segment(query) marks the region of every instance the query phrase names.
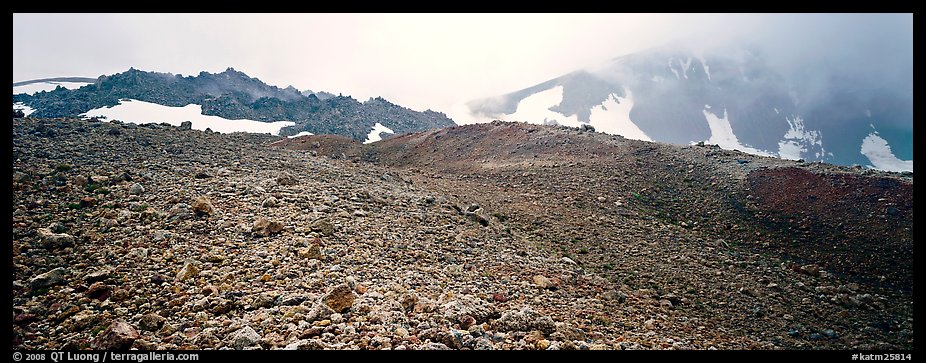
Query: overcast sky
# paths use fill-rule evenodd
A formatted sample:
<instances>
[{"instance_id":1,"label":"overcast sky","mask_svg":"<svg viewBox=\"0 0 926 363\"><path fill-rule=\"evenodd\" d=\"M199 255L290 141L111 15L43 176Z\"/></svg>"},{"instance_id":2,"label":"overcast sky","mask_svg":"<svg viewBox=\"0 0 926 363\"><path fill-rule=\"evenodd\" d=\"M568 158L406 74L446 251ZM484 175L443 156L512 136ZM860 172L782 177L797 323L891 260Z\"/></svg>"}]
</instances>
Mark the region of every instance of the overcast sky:
<instances>
[{"instance_id":1,"label":"overcast sky","mask_svg":"<svg viewBox=\"0 0 926 363\"><path fill-rule=\"evenodd\" d=\"M62 76L95 77L124 71L130 68L195 76L199 71L220 72L230 66L272 85L347 94L362 101L377 95L415 110L433 109L453 115L453 108L468 100L511 92L619 56L677 40L708 45L743 39L769 44L783 62L800 65L809 53L830 61L834 59L874 69L903 68L900 77L912 76L912 14L773 15L755 14L291 14L13 14L13 81Z\"/></svg>"}]
</instances>

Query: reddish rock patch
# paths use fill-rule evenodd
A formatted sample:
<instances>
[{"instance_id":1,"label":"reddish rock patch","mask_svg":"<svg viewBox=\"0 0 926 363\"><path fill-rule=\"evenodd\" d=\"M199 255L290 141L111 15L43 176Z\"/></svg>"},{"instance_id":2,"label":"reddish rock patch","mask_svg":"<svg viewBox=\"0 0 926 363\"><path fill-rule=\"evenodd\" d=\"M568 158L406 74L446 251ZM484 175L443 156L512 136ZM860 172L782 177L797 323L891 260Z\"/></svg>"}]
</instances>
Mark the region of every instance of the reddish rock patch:
<instances>
[{"instance_id":1,"label":"reddish rock patch","mask_svg":"<svg viewBox=\"0 0 926 363\"><path fill-rule=\"evenodd\" d=\"M852 275L864 280L912 290L913 282L913 186L910 182L888 177L877 177L852 174L816 173L801 168L788 167L754 171L748 175L749 188L756 204L755 217L769 225L770 229L786 235L773 247L786 254L819 264L829 271Z\"/></svg>"}]
</instances>

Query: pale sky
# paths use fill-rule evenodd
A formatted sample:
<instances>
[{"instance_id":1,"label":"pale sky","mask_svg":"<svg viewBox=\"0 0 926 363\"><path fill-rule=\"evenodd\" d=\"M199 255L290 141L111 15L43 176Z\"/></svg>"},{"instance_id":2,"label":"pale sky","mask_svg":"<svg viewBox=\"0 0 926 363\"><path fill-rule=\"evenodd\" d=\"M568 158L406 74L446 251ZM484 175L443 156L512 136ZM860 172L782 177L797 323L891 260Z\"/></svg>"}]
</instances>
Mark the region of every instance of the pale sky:
<instances>
[{"instance_id":1,"label":"pale sky","mask_svg":"<svg viewBox=\"0 0 926 363\"><path fill-rule=\"evenodd\" d=\"M432 109L454 115L454 108L469 100L515 91L587 66L593 66L622 55L680 40L719 43L737 37L788 45L815 34L833 44L832 37L849 37L870 30L859 24L869 22L865 15L665 14L13 14L13 81L65 76L95 77L124 71L129 68L194 76L201 71L220 72L231 67L272 85L347 94L361 101L377 96L416 110ZM898 39L903 46L908 39L912 61L912 14L900 18L880 16L877 21L910 33ZM797 48L797 54L808 49L819 50L819 44Z\"/></svg>"}]
</instances>

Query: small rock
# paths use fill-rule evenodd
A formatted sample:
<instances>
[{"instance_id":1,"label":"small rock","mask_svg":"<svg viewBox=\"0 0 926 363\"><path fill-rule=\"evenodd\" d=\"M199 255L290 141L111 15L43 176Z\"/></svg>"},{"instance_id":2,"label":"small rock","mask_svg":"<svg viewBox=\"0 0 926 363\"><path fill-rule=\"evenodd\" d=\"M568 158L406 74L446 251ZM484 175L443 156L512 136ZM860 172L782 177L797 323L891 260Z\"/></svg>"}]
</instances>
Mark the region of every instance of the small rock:
<instances>
[{"instance_id":1,"label":"small rock","mask_svg":"<svg viewBox=\"0 0 926 363\"><path fill-rule=\"evenodd\" d=\"M753 288L749 287L743 287L739 289L739 292L749 296L756 297L760 297L760 295L759 291Z\"/></svg>"},{"instance_id":2,"label":"small rock","mask_svg":"<svg viewBox=\"0 0 926 363\"><path fill-rule=\"evenodd\" d=\"M555 287L554 283L549 279L546 277L542 275L535 275L532 279L533 284L539 288L544 289L554 289Z\"/></svg>"},{"instance_id":3,"label":"small rock","mask_svg":"<svg viewBox=\"0 0 926 363\"><path fill-rule=\"evenodd\" d=\"M129 295L128 291L124 289L117 289L112 293L111 300L117 302L123 301L127 299L128 299Z\"/></svg>"},{"instance_id":4,"label":"small rock","mask_svg":"<svg viewBox=\"0 0 926 363\"><path fill-rule=\"evenodd\" d=\"M176 276L175 281L180 282L196 276L199 274L200 270L193 261L187 260Z\"/></svg>"},{"instance_id":5,"label":"small rock","mask_svg":"<svg viewBox=\"0 0 926 363\"><path fill-rule=\"evenodd\" d=\"M568 257L562 257L561 260L561 262L572 265L577 265L577 263L573 260Z\"/></svg>"},{"instance_id":6,"label":"small rock","mask_svg":"<svg viewBox=\"0 0 926 363\"><path fill-rule=\"evenodd\" d=\"M67 230L66 229L65 225L60 222L53 222L48 228L49 230L54 233L63 233Z\"/></svg>"},{"instance_id":7,"label":"small rock","mask_svg":"<svg viewBox=\"0 0 926 363\"><path fill-rule=\"evenodd\" d=\"M553 320L548 316L544 316L532 310L528 305L520 310L514 310L503 313L500 318L493 323L498 331L521 331L528 332L534 330L538 330L546 334L552 334L555 330L555 325Z\"/></svg>"},{"instance_id":8,"label":"small rock","mask_svg":"<svg viewBox=\"0 0 926 363\"><path fill-rule=\"evenodd\" d=\"M419 349L424 350L452 350L447 345L440 343L431 342L429 343L424 345Z\"/></svg>"},{"instance_id":9,"label":"small rock","mask_svg":"<svg viewBox=\"0 0 926 363\"><path fill-rule=\"evenodd\" d=\"M111 295L112 289L111 287L107 286L101 282L95 282L85 291L85 295L89 298L94 299L101 301L105 301Z\"/></svg>"},{"instance_id":10,"label":"small rock","mask_svg":"<svg viewBox=\"0 0 926 363\"><path fill-rule=\"evenodd\" d=\"M275 207L278 205L278 201L275 197L271 196L269 198L265 199L262 203L262 207L265 208L270 208Z\"/></svg>"},{"instance_id":11,"label":"small rock","mask_svg":"<svg viewBox=\"0 0 926 363\"><path fill-rule=\"evenodd\" d=\"M152 313L142 316L139 322L139 328L146 331L156 331L160 329L163 325L166 319L157 314Z\"/></svg>"},{"instance_id":12,"label":"small rock","mask_svg":"<svg viewBox=\"0 0 926 363\"><path fill-rule=\"evenodd\" d=\"M259 308L265 308L272 307L275 301L275 299L271 296L266 294L262 294L254 298L252 305Z\"/></svg>"},{"instance_id":13,"label":"small rock","mask_svg":"<svg viewBox=\"0 0 926 363\"><path fill-rule=\"evenodd\" d=\"M66 247L73 246L75 239L73 236L63 233L55 233L47 228L41 228L36 231L43 247L50 249L62 248Z\"/></svg>"},{"instance_id":14,"label":"small rock","mask_svg":"<svg viewBox=\"0 0 926 363\"><path fill-rule=\"evenodd\" d=\"M629 296L625 293L619 291L611 290L613 291L608 291L604 293L602 297L606 300L616 301L620 303L621 303L625 302L628 297Z\"/></svg>"},{"instance_id":15,"label":"small rock","mask_svg":"<svg viewBox=\"0 0 926 363\"><path fill-rule=\"evenodd\" d=\"M184 121L180 123L179 130L191 130L192 126L192 122L190 121Z\"/></svg>"},{"instance_id":16,"label":"small rock","mask_svg":"<svg viewBox=\"0 0 926 363\"><path fill-rule=\"evenodd\" d=\"M231 339L231 347L235 349L239 350L256 345L261 341L261 337L254 329L249 326L245 326L234 333Z\"/></svg>"},{"instance_id":17,"label":"small rock","mask_svg":"<svg viewBox=\"0 0 926 363\"><path fill-rule=\"evenodd\" d=\"M27 324L38 320L36 316L35 316L31 314L23 313L15 316L13 320L14 324L19 325L25 325Z\"/></svg>"},{"instance_id":18,"label":"small rock","mask_svg":"<svg viewBox=\"0 0 926 363\"><path fill-rule=\"evenodd\" d=\"M129 194L134 195L139 195L144 193L145 191L144 187L139 183L135 183L130 187Z\"/></svg>"},{"instance_id":19,"label":"small rock","mask_svg":"<svg viewBox=\"0 0 926 363\"><path fill-rule=\"evenodd\" d=\"M353 211L353 216L358 217L363 217L367 216L367 213L361 209L360 209Z\"/></svg>"},{"instance_id":20,"label":"small rock","mask_svg":"<svg viewBox=\"0 0 926 363\"><path fill-rule=\"evenodd\" d=\"M107 329L93 340L92 347L97 350L128 350L139 336L138 332L128 323L120 321L114 321Z\"/></svg>"},{"instance_id":21,"label":"small rock","mask_svg":"<svg viewBox=\"0 0 926 363\"><path fill-rule=\"evenodd\" d=\"M165 277L159 274L155 274L151 276L150 281L151 283L155 285L159 285L165 282Z\"/></svg>"},{"instance_id":22,"label":"small rock","mask_svg":"<svg viewBox=\"0 0 926 363\"><path fill-rule=\"evenodd\" d=\"M600 202L606 202L607 199L605 198L606 197L601 196L597 197L597 201Z\"/></svg>"},{"instance_id":23,"label":"small rock","mask_svg":"<svg viewBox=\"0 0 926 363\"><path fill-rule=\"evenodd\" d=\"M171 207L171 208L168 212L168 217L172 219L178 219L182 220L191 218L193 216L190 205L183 203L177 203Z\"/></svg>"},{"instance_id":24,"label":"small rock","mask_svg":"<svg viewBox=\"0 0 926 363\"><path fill-rule=\"evenodd\" d=\"M407 313L413 310L418 301L418 296L413 293L406 293L399 298L399 302Z\"/></svg>"},{"instance_id":25,"label":"small rock","mask_svg":"<svg viewBox=\"0 0 926 363\"><path fill-rule=\"evenodd\" d=\"M805 265L801 266L799 271L802 273L813 276L820 276L820 268L818 265L812 264L807 264L809 265Z\"/></svg>"},{"instance_id":26,"label":"small rock","mask_svg":"<svg viewBox=\"0 0 926 363\"><path fill-rule=\"evenodd\" d=\"M345 284L344 284L335 287L322 298L322 302L333 311L341 313L349 310L352 306L356 297L351 288Z\"/></svg>"},{"instance_id":27,"label":"small rock","mask_svg":"<svg viewBox=\"0 0 926 363\"><path fill-rule=\"evenodd\" d=\"M308 259L315 259L322 260L324 257L319 246L316 244L312 243L309 247L297 249L297 256Z\"/></svg>"},{"instance_id":28,"label":"small rock","mask_svg":"<svg viewBox=\"0 0 926 363\"><path fill-rule=\"evenodd\" d=\"M204 196L200 196L194 201L192 205L192 209L196 216L206 216L211 215L215 212L212 204L208 197Z\"/></svg>"},{"instance_id":29,"label":"small rock","mask_svg":"<svg viewBox=\"0 0 926 363\"><path fill-rule=\"evenodd\" d=\"M474 319L476 323L483 323L498 315L493 305L482 299L467 295L462 295L453 300L442 305L440 308L445 318L455 323L468 324L468 318ZM419 300L415 307L415 312L423 311L427 310L428 299L419 297Z\"/></svg>"},{"instance_id":30,"label":"small rock","mask_svg":"<svg viewBox=\"0 0 926 363\"><path fill-rule=\"evenodd\" d=\"M280 174L276 179L277 184L285 186L298 184L298 180L291 174L285 171L280 173Z\"/></svg>"},{"instance_id":31,"label":"small rock","mask_svg":"<svg viewBox=\"0 0 926 363\"><path fill-rule=\"evenodd\" d=\"M334 227L332 223L326 218L324 218L319 220L315 221L311 224L311 229L320 233L324 236L330 236L334 234Z\"/></svg>"},{"instance_id":32,"label":"small rock","mask_svg":"<svg viewBox=\"0 0 926 363\"><path fill-rule=\"evenodd\" d=\"M273 221L273 223L264 217L259 217L253 225L251 230L254 235L260 237L264 237L281 232L285 228L281 223Z\"/></svg>"},{"instance_id":33,"label":"small rock","mask_svg":"<svg viewBox=\"0 0 926 363\"><path fill-rule=\"evenodd\" d=\"M541 350L547 350L550 346L551 342L549 340L545 339L541 339L537 341L536 341L535 345L536 349Z\"/></svg>"},{"instance_id":34,"label":"small rock","mask_svg":"<svg viewBox=\"0 0 926 363\"><path fill-rule=\"evenodd\" d=\"M201 289L201 293L205 296L209 296L211 295L215 296L219 294L219 288L213 285L206 285Z\"/></svg>"},{"instance_id":35,"label":"small rock","mask_svg":"<svg viewBox=\"0 0 926 363\"><path fill-rule=\"evenodd\" d=\"M480 338L476 340L474 349L477 350L494 350L494 348L490 340L486 338Z\"/></svg>"},{"instance_id":36,"label":"small rock","mask_svg":"<svg viewBox=\"0 0 926 363\"><path fill-rule=\"evenodd\" d=\"M86 208L95 206L98 202L96 198L92 197L84 197L80 199L78 204L80 208Z\"/></svg>"},{"instance_id":37,"label":"small rock","mask_svg":"<svg viewBox=\"0 0 926 363\"><path fill-rule=\"evenodd\" d=\"M59 267L44 273L36 276L30 281L30 285L33 290L44 288L64 283L65 281L65 277L68 272L66 269Z\"/></svg>"},{"instance_id":38,"label":"small rock","mask_svg":"<svg viewBox=\"0 0 926 363\"><path fill-rule=\"evenodd\" d=\"M229 313L234 309L236 305L233 301L225 299L219 299L211 309L211 312L216 315L220 315Z\"/></svg>"},{"instance_id":39,"label":"small rock","mask_svg":"<svg viewBox=\"0 0 926 363\"><path fill-rule=\"evenodd\" d=\"M327 345L323 342L317 339L303 339L289 344L284 347L283 350L323 350L327 349Z\"/></svg>"}]
</instances>

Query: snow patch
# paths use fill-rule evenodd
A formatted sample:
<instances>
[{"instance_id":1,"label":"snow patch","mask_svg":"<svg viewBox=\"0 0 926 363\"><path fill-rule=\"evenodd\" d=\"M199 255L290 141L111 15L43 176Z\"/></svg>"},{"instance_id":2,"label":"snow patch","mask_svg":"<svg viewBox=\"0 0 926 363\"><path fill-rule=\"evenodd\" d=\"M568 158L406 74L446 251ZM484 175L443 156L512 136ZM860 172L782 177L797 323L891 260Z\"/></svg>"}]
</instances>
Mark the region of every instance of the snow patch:
<instances>
[{"instance_id":1,"label":"snow patch","mask_svg":"<svg viewBox=\"0 0 926 363\"><path fill-rule=\"evenodd\" d=\"M13 109L16 110L21 110L26 117L35 112L35 109L32 108L28 106L21 102L18 102L13 104Z\"/></svg>"},{"instance_id":2,"label":"snow patch","mask_svg":"<svg viewBox=\"0 0 926 363\"><path fill-rule=\"evenodd\" d=\"M872 117L872 113L871 113L870 109L866 109L864 113L868 118L871 118Z\"/></svg>"},{"instance_id":3,"label":"snow patch","mask_svg":"<svg viewBox=\"0 0 926 363\"><path fill-rule=\"evenodd\" d=\"M295 125L295 123L290 121L264 122L244 119L232 120L210 115L203 115L201 105L191 104L180 107L174 107L130 99L122 99L119 105L94 109L80 115L86 117L104 117L108 120L118 120L137 124L165 122L178 127L183 121L191 121L193 129L202 130L208 128L216 132L225 133L241 132L278 134L283 127Z\"/></svg>"},{"instance_id":4,"label":"snow patch","mask_svg":"<svg viewBox=\"0 0 926 363\"><path fill-rule=\"evenodd\" d=\"M25 85L12 87L12 94L19 94L24 93L32 95L39 92L46 91L54 91L58 85L67 89L76 89L86 85L91 84L86 82L38 82Z\"/></svg>"},{"instance_id":5,"label":"snow patch","mask_svg":"<svg viewBox=\"0 0 926 363\"><path fill-rule=\"evenodd\" d=\"M776 114L780 114L779 110L777 108L773 108L773 109Z\"/></svg>"},{"instance_id":6,"label":"snow patch","mask_svg":"<svg viewBox=\"0 0 926 363\"><path fill-rule=\"evenodd\" d=\"M709 81L711 81L711 75L709 69L709 67L703 57L702 56L699 60L706 75Z\"/></svg>"},{"instance_id":7,"label":"snow patch","mask_svg":"<svg viewBox=\"0 0 926 363\"><path fill-rule=\"evenodd\" d=\"M681 65L683 71L683 75L685 79L688 79L687 72L689 69L691 65L692 59L691 57L688 57L686 61L687 62L681 62L683 61L679 60L679 64Z\"/></svg>"},{"instance_id":8,"label":"snow patch","mask_svg":"<svg viewBox=\"0 0 926 363\"><path fill-rule=\"evenodd\" d=\"M913 160L901 160L894 155L887 141L879 136L877 132L869 134L866 138L863 139L860 152L870 160L872 164L872 168L888 171L898 172L907 171L913 172Z\"/></svg>"},{"instance_id":9,"label":"snow patch","mask_svg":"<svg viewBox=\"0 0 926 363\"><path fill-rule=\"evenodd\" d=\"M597 131L622 136L629 139L633 139L645 141L652 141L652 139L641 130L630 118L630 112L634 104L631 91L625 88L626 97L622 98L612 93L602 104L592 108L590 118L590 123Z\"/></svg>"},{"instance_id":10,"label":"snow patch","mask_svg":"<svg viewBox=\"0 0 926 363\"><path fill-rule=\"evenodd\" d=\"M822 139L819 131L812 130L812 131L805 130L804 120L798 116L791 118L785 118L790 127L783 136L783 140L779 141L779 150L778 154L780 158L795 160L802 159L802 153L808 151L804 146L818 145L821 149L821 153L826 151L822 149ZM819 157L820 153L816 155Z\"/></svg>"},{"instance_id":11,"label":"snow patch","mask_svg":"<svg viewBox=\"0 0 926 363\"><path fill-rule=\"evenodd\" d=\"M582 124L575 115L568 117L562 114L555 112L549 109L560 104L563 98L563 86L555 86L555 87L533 94L521 100L515 112L511 114L501 116L501 119L507 121L519 121L542 125L544 121L555 121L561 125L573 127L578 127Z\"/></svg>"},{"instance_id":12,"label":"snow patch","mask_svg":"<svg viewBox=\"0 0 926 363\"><path fill-rule=\"evenodd\" d=\"M306 136L315 135L312 133L307 131L303 131L293 135L287 137L290 138L294 138L302 136Z\"/></svg>"},{"instance_id":13,"label":"snow patch","mask_svg":"<svg viewBox=\"0 0 926 363\"><path fill-rule=\"evenodd\" d=\"M725 149L737 150L755 155L766 156L773 156L772 153L747 146L741 144L734 133L728 118L727 110L724 108L723 117L719 117L706 109L703 112L710 128L711 132L711 137L704 143L711 144L716 144Z\"/></svg>"},{"instance_id":14,"label":"snow patch","mask_svg":"<svg viewBox=\"0 0 926 363\"><path fill-rule=\"evenodd\" d=\"M630 118L630 111L633 106L632 94L629 89L624 89L626 97L622 98L612 93L603 103L592 108L588 124L595 127L596 131L644 141L652 141ZM518 121L536 124L557 124L572 127L579 127L584 124L574 115L569 117L549 109L562 103L564 86L555 86L555 87L536 93L521 100L515 113L504 115L500 119L507 121Z\"/></svg>"},{"instance_id":15,"label":"snow patch","mask_svg":"<svg viewBox=\"0 0 926 363\"><path fill-rule=\"evenodd\" d=\"M394 131L383 125L379 123L376 123L368 135L367 139L362 143L366 144L382 140L381 134L384 133L394 134Z\"/></svg>"},{"instance_id":16,"label":"snow patch","mask_svg":"<svg viewBox=\"0 0 926 363\"><path fill-rule=\"evenodd\" d=\"M681 79L679 74L677 70L675 70L672 64L672 59L670 58L667 63L670 70L674 73L677 78L677 79Z\"/></svg>"}]
</instances>

